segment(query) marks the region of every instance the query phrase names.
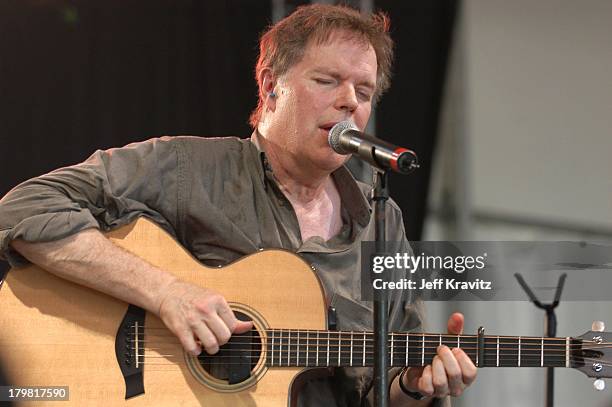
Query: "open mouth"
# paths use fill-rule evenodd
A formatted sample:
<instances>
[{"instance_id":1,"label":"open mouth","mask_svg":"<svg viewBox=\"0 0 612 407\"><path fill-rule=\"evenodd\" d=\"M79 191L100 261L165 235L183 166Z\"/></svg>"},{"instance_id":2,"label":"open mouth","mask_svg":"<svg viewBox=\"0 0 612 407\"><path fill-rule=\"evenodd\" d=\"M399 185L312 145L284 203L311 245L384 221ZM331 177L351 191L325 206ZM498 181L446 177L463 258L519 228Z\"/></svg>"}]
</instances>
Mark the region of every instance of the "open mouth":
<instances>
[{"instance_id":1,"label":"open mouth","mask_svg":"<svg viewBox=\"0 0 612 407\"><path fill-rule=\"evenodd\" d=\"M337 123L334 122L330 122L332 123L326 123L323 125L322 125L318 127L325 131L328 132L330 131L332 127Z\"/></svg>"}]
</instances>

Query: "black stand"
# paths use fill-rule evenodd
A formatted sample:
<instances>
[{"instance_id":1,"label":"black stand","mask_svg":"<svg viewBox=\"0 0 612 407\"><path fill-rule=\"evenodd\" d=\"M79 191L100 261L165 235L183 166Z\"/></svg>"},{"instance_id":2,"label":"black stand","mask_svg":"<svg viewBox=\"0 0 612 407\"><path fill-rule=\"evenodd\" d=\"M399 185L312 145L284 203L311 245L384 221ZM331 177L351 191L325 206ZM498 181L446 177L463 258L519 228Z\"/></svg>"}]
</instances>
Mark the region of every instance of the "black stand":
<instances>
[{"instance_id":1,"label":"black stand","mask_svg":"<svg viewBox=\"0 0 612 407\"><path fill-rule=\"evenodd\" d=\"M557 320L554 310L559 304L561 295L566 277L566 273L564 273L560 276L556 290L554 300L551 304L542 304L532 291L519 273L515 273L515 277L530 299L537 307L546 311L546 320L545 327L547 337L555 337L556 335ZM553 407L554 403L554 367L547 367L546 386L546 392L545 407Z\"/></svg>"},{"instance_id":2,"label":"black stand","mask_svg":"<svg viewBox=\"0 0 612 407\"><path fill-rule=\"evenodd\" d=\"M373 318L374 326L374 405L377 407L387 407L389 399L388 366L388 351L387 347L388 333L388 296L386 290L374 290ZM389 197L387 173L379 170L375 168L373 193L375 224L375 245L377 254L383 254L386 249L386 214L385 209L386 203Z\"/></svg>"}]
</instances>

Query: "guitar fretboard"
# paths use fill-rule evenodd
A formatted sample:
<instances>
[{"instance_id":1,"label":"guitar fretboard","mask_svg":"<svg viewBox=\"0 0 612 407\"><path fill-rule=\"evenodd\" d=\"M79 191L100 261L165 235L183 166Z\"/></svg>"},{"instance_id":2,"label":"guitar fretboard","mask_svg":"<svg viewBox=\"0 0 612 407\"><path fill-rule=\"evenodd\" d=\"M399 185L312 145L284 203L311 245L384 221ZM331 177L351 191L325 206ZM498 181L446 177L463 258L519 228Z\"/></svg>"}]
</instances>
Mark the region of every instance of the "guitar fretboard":
<instances>
[{"instance_id":1,"label":"guitar fretboard","mask_svg":"<svg viewBox=\"0 0 612 407\"><path fill-rule=\"evenodd\" d=\"M438 346L445 345L451 348L461 348L479 367L572 367L572 355L579 345L579 341L569 337L563 338L497 336L484 336L484 352L479 348L477 335L461 335L414 333L390 333L388 339L389 366L424 366L430 364L436 354ZM345 367L374 366L374 335L370 332L351 332L304 330L288 330L276 329L267 331L266 360L268 366L285 367L294 366L313 367L341 366Z\"/></svg>"}]
</instances>

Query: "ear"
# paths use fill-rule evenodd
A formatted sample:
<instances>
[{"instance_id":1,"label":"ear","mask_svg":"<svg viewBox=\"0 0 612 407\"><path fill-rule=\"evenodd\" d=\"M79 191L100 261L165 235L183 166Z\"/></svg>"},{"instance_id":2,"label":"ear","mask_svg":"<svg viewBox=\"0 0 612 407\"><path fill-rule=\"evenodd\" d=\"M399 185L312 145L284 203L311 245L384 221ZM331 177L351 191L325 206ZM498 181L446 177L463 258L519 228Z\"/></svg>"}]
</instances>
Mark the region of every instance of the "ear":
<instances>
[{"instance_id":1,"label":"ear","mask_svg":"<svg viewBox=\"0 0 612 407\"><path fill-rule=\"evenodd\" d=\"M260 98L263 102L264 110L268 109L273 111L275 109L276 101L276 97L270 95L275 91L276 83L276 79L272 73L271 68L265 68L261 70L259 76L258 81L260 85L259 90L260 94Z\"/></svg>"}]
</instances>

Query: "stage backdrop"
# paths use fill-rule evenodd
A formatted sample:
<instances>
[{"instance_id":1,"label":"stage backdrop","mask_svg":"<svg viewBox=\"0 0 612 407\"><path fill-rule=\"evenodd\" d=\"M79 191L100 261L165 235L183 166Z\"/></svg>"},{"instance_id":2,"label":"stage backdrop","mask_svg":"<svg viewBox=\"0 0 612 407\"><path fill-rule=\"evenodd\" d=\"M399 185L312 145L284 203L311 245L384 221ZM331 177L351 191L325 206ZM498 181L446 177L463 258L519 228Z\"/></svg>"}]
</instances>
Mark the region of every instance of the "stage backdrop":
<instances>
[{"instance_id":1,"label":"stage backdrop","mask_svg":"<svg viewBox=\"0 0 612 407\"><path fill-rule=\"evenodd\" d=\"M262 1L111 0L103 1L15 0L0 2L0 186L0 196L21 181L59 167L82 161L97 149L118 146L156 136L184 134L249 136L248 116L256 101L257 91L253 77L258 35L272 20L271 2ZM377 135L419 152L423 168L411 177L392 177L392 195L403 209L408 237L415 241L421 234L446 61L457 2L448 0L412 2L384 0L374 6L390 13L397 54L393 86L377 110ZM285 9L290 10L301 2L291 1Z\"/></svg>"}]
</instances>

